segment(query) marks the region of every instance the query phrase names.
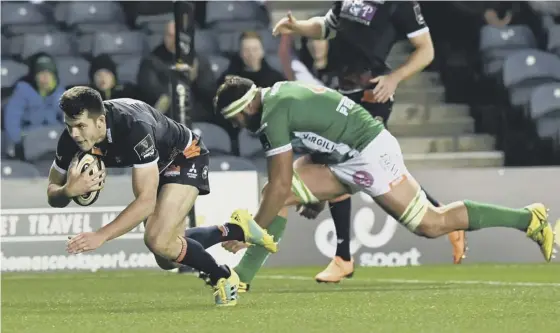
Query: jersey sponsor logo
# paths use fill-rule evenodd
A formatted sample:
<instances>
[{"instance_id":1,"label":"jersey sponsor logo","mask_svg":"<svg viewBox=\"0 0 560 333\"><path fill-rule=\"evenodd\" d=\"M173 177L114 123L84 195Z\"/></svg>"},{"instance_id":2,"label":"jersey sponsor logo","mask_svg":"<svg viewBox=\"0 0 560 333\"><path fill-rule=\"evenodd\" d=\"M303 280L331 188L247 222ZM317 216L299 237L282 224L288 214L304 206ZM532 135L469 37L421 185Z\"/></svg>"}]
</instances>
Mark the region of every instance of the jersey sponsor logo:
<instances>
[{"instance_id":1,"label":"jersey sponsor logo","mask_svg":"<svg viewBox=\"0 0 560 333\"><path fill-rule=\"evenodd\" d=\"M375 213L370 207L365 206L359 209L354 216L352 224L354 238L350 240L350 249L351 255L358 254L358 264L361 266L397 266L420 265L420 261L421 253L417 248L413 247L404 251L380 251L378 250L390 244L399 228L398 223L395 219L388 215L385 219L381 228L376 228L377 232L373 231L375 224L380 222ZM336 232L333 220L330 218L320 222L315 231L314 239L318 250L327 257L332 258L336 251L337 243ZM359 197L368 204L374 204L373 199L364 193L360 193Z\"/></svg>"},{"instance_id":2,"label":"jersey sponsor logo","mask_svg":"<svg viewBox=\"0 0 560 333\"><path fill-rule=\"evenodd\" d=\"M201 174L202 179L204 179L204 180L208 178L208 166L204 166Z\"/></svg>"},{"instance_id":3,"label":"jersey sponsor logo","mask_svg":"<svg viewBox=\"0 0 560 333\"><path fill-rule=\"evenodd\" d=\"M171 177L179 176L180 174L180 166L171 164L166 170L165 169L164 176Z\"/></svg>"},{"instance_id":4,"label":"jersey sponsor logo","mask_svg":"<svg viewBox=\"0 0 560 333\"><path fill-rule=\"evenodd\" d=\"M414 1L414 5L413 8L415 16L416 21L419 25L423 25L426 23L422 14L420 5L418 2Z\"/></svg>"},{"instance_id":5,"label":"jersey sponsor logo","mask_svg":"<svg viewBox=\"0 0 560 333\"><path fill-rule=\"evenodd\" d=\"M376 13L378 8L370 2L365 2L361 0L345 0L342 5L341 12L340 16L349 20L357 22L369 26L374 17Z\"/></svg>"},{"instance_id":6,"label":"jersey sponsor logo","mask_svg":"<svg viewBox=\"0 0 560 333\"><path fill-rule=\"evenodd\" d=\"M137 154L139 158L143 159L154 155L155 153L155 146L154 141L150 133L134 146L134 149Z\"/></svg>"},{"instance_id":7,"label":"jersey sponsor logo","mask_svg":"<svg viewBox=\"0 0 560 333\"><path fill-rule=\"evenodd\" d=\"M187 173L187 177L191 179L194 179L198 177L198 175L195 164L194 162L191 167L188 171Z\"/></svg>"},{"instance_id":8,"label":"jersey sponsor logo","mask_svg":"<svg viewBox=\"0 0 560 333\"><path fill-rule=\"evenodd\" d=\"M370 172L359 170L361 171L356 171L352 176L353 182L357 184L358 185L365 187L370 187L374 184L374 179Z\"/></svg>"}]
</instances>

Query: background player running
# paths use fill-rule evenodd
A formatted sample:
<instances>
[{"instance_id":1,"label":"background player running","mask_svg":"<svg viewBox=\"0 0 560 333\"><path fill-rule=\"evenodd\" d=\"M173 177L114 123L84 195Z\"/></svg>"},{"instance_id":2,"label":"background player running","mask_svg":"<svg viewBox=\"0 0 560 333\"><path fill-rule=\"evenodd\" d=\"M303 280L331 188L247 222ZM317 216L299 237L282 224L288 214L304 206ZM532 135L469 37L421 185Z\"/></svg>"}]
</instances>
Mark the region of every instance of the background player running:
<instances>
[{"instance_id":1,"label":"background player running","mask_svg":"<svg viewBox=\"0 0 560 333\"><path fill-rule=\"evenodd\" d=\"M103 102L98 92L88 87L75 87L63 93L60 102L66 128L59 139L55 159L49 175L48 202L52 207L66 207L73 197L101 189L105 174L104 170L91 175L87 172L82 173L76 168L80 151L98 155L108 167L132 167L132 185L135 198L113 221L94 232L81 233L70 239L67 245L67 252L74 254L94 250L106 242L127 233L145 220L145 244L155 255L159 265L165 269L173 268L177 264L187 265L209 273L217 305L236 305L239 277L226 266L219 266L205 248L222 241L235 239L265 246L271 251L276 251L276 246L269 235L255 224L240 219L238 211L234 212L230 222L220 226L190 229L184 236L186 217L199 194L204 195L210 192L208 180L208 152L200 138L184 125L177 123L143 102L131 99L116 99ZM195 168L197 177L193 177L189 170ZM204 241L204 246L197 241Z\"/></svg>"},{"instance_id":2,"label":"background player running","mask_svg":"<svg viewBox=\"0 0 560 333\"><path fill-rule=\"evenodd\" d=\"M371 117L359 104L331 89L294 82L280 82L269 88L257 88L251 80L230 75L220 87L215 98L216 110L235 125L245 128L259 135L267 156L268 181L263 190L262 200L254 220L265 229L278 219L287 219L287 206L315 203L362 191L372 197L381 208L415 234L429 238L435 238L456 230L466 230L470 231L493 227L507 227L526 232L527 236L538 244L546 261L550 261L553 253L554 235L547 219L547 210L543 204L533 204L522 209L516 209L464 200L437 207L429 202L424 192L405 166L398 141L384 128L383 123ZM296 169L292 168L292 148L294 143L314 157L299 165Z\"/></svg>"}]
</instances>

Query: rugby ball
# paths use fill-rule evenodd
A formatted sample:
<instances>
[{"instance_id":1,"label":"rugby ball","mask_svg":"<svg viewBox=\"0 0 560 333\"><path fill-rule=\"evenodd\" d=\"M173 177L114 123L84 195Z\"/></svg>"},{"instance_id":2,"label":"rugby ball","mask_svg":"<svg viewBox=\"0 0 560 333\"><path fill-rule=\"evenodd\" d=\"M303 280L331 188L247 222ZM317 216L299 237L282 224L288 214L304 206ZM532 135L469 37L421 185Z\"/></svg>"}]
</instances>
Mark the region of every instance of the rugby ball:
<instances>
[{"instance_id":1,"label":"rugby ball","mask_svg":"<svg viewBox=\"0 0 560 333\"><path fill-rule=\"evenodd\" d=\"M94 155L87 153L80 153L77 168L83 173L89 166L93 164L92 168L90 170L90 176L97 172L106 168L102 160L98 157ZM74 197L72 198L75 203L82 206L87 206L91 205L96 202L100 194L100 190L96 190L83 195Z\"/></svg>"}]
</instances>

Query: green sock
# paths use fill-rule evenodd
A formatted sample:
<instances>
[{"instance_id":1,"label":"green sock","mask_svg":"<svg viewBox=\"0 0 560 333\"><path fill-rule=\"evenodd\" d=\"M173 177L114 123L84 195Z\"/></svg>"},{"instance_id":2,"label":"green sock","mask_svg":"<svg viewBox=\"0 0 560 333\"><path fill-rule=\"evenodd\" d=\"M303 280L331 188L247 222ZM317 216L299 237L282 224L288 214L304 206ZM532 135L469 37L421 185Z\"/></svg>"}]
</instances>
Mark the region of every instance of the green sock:
<instances>
[{"instance_id":1,"label":"green sock","mask_svg":"<svg viewBox=\"0 0 560 333\"><path fill-rule=\"evenodd\" d=\"M260 246L252 246L247 249L243 257L238 265L234 269L239 276L241 281L245 283L251 283L251 282L270 254L266 249ZM275 242L279 242L283 234L286 227L287 219L277 215L276 217L267 229L268 233L273 237Z\"/></svg>"},{"instance_id":2,"label":"green sock","mask_svg":"<svg viewBox=\"0 0 560 333\"><path fill-rule=\"evenodd\" d=\"M514 209L488 204L479 203L465 200L464 203L467 209L468 214L469 226L468 230L470 231L493 227L503 227L514 228L522 231L526 231L532 219L532 213L527 209Z\"/></svg>"}]
</instances>

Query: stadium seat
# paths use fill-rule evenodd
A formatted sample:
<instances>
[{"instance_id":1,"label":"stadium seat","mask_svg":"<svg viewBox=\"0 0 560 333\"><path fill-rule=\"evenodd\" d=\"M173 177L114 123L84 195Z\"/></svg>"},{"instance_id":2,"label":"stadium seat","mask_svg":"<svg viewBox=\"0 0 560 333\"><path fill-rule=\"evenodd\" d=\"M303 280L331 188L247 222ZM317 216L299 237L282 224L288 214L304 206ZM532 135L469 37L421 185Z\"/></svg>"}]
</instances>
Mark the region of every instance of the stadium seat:
<instances>
[{"instance_id":1,"label":"stadium seat","mask_svg":"<svg viewBox=\"0 0 560 333\"><path fill-rule=\"evenodd\" d=\"M142 30L149 35L157 35L161 38L163 36L166 30L168 22L150 22L148 23L147 23L142 26Z\"/></svg>"},{"instance_id":2,"label":"stadium seat","mask_svg":"<svg viewBox=\"0 0 560 333\"><path fill-rule=\"evenodd\" d=\"M560 82L541 85L534 89L531 95L530 108L531 117L534 119L538 133L541 138L545 138L549 137L554 138L558 138L560 134Z\"/></svg>"},{"instance_id":3,"label":"stadium seat","mask_svg":"<svg viewBox=\"0 0 560 333\"><path fill-rule=\"evenodd\" d=\"M549 35L548 36L548 43L547 47L548 51L549 51L556 54L556 55L560 56L560 23L559 25L555 25L551 27L548 31Z\"/></svg>"},{"instance_id":4,"label":"stadium seat","mask_svg":"<svg viewBox=\"0 0 560 333\"><path fill-rule=\"evenodd\" d=\"M92 34L100 32L116 33L118 32L129 31L129 28L125 24L121 23L86 23L84 24L78 24L74 26L74 31L79 34Z\"/></svg>"},{"instance_id":5,"label":"stadium seat","mask_svg":"<svg viewBox=\"0 0 560 333\"><path fill-rule=\"evenodd\" d=\"M2 59L1 66L1 88L9 88L13 86L17 81L28 73L28 67L25 65L12 60Z\"/></svg>"},{"instance_id":6,"label":"stadium seat","mask_svg":"<svg viewBox=\"0 0 560 333\"><path fill-rule=\"evenodd\" d=\"M505 58L518 50L537 47L536 38L528 27L516 25L502 28L498 28L493 26L488 25L481 28L481 33L480 50L482 54L484 73L489 76L499 73L502 68L503 64Z\"/></svg>"},{"instance_id":7,"label":"stadium seat","mask_svg":"<svg viewBox=\"0 0 560 333\"><path fill-rule=\"evenodd\" d=\"M22 37L23 39L21 54L22 59L26 59L34 54L38 52L45 52L53 56L66 56L75 54L74 43L70 35L62 32L57 32L55 33L33 34L27 34ZM12 55L13 53L15 50L12 50Z\"/></svg>"},{"instance_id":8,"label":"stadium seat","mask_svg":"<svg viewBox=\"0 0 560 333\"><path fill-rule=\"evenodd\" d=\"M25 162L17 160L13 160L3 159L1 162L1 178L4 179L29 178L39 178L40 176L38 171L32 164Z\"/></svg>"},{"instance_id":9,"label":"stadium seat","mask_svg":"<svg viewBox=\"0 0 560 333\"><path fill-rule=\"evenodd\" d=\"M9 39L3 35L1 35L1 45L0 50L2 57L4 56L8 56L11 54L10 51L10 45L11 43Z\"/></svg>"},{"instance_id":10,"label":"stadium seat","mask_svg":"<svg viewBox=\"0 0 560 333\"><path fill-rule=\"evenodd\" d=\"M504 63L503 74L503 82L509 93L510 101L513 106L525 106L529 101L532 91L535 87L545 83L560 81L560 58L550 53L534 49L519 51L507 57Z\"/></svg>"},{"instance_id":11,"label":"stadium seat","mask_svg":"<svg viewBox=\"0 0 560 333\"><path fill-rule=\"evenodd\" d=\"M61 83L66 86L88 85L89 83L88 70L89 72L89 62L82 58L76 57L56 57L55 60L57 67Z\"/></svg>"},{"instance_id":12,"label":"stadium seat","mask_svg":"<svg viewBox=\"0 0 560 333\"><path fill-rule=\"evenodd\" d=\"M208 1L206 9L206 23L210 25L219 22L231 20L242 21L257 19L259 15L259 3L252 1Z\"/></svg>"},{"instance_id":13,"label":"stadium seat","mask_svg":"<svg viewBox=\"0 0 560 333\"><path fill-rule=\"evenodd\" d=\"M250 31L261 30L267 27L260 21L252 19L253 20L233 21L221 21L217 22L212 25L212 30L220 32L227 31Z\"/></svg>"},{"instance_id":14,"label":"stadium seat","mask_svg":"<svg viewBox=\"0 0 560 333\"><path fill-rule=\"evenodd\" d=\"M206 55L219 53L219 49L216 37L212 31L208 30L196 30L195 33L194 43L195 51L200 54L204 54Z\"/></svg>"},{"instance_id":15,"label":"stadium seat","mask_svg":"<svg viewBox=\"0 0 560 333\"><path fill-rule=\"evenodd\" d=\"M137 76L142 58L141 56L132 56L125 59L122 59L122 61L116 62L118 64L117 71L120 83L121 82L136 83Z\"/></svg>"},{"instance_id":16,"label":"stadium seat","mask_svg":"<svg viewBox=\"0 0 560 333\"><path fill-rule=\"evenodd\" d=\"M252 162L252 161L241 157L231 156L210 156L209 170L210 172L223 171L256 171L256 166Z\"/></svg>"},{"instance_id":17,"label":"stadium seat","mask_svg":"<svg viewBox=\"0 0 560 333\"><path fill-rule=\"evenodd\" d=\"M40 160L36 161L33 162L34 167L36 168L39 173L40 177L48 177L51 168L53 164L54 156L45 156L45 159ZM51 157L52 158L47 158L47 157Z\"/></svg>"},{"instance_id":18,"label":"stadium seat","mask_svg":"<svg viewBox=\"0 0 560 333\"><path fill-rule=\"evenodd\" d=\"M224 129L214 124L203 122L195 122L192 126L193 132L198 135L201 135L202 140L212 155L219 154L231 154L232 148L231 140L229 135Z\"/></svg>"},{"instance_id":19,"label":"stadium seat","mask_svg":"<svg viewBox=\"0 0 560 333\"><path fill-rule=\"evenodd\" d=\"M23 147L25 160L32 161L40 159L46 155L56 152L57 143L60 136L64 129L64 125L52 125L50 126L46 126L34 128L26 131L23 137Z\"/></svg>"},{"instance_id":20,"label":"stadium seat","mask_svg":"<svg viewBox=\"0 0 560 333\"><path fill-rule=\"evenodd\" d=\"M94 23L124 23L124 14L120 5L116 2L77 1L73 2L67 3L62 2L58 4L55 10L55 19L59 22L64 24L67 26L74 26L75 24Z\"/></svg>"},{"instance_id":21,"label":"stadium seat","mask_svg":"<svg viewBox=\"0 0 560 333\"><path fill-rule=\"evenodd\" d=\"M214 73L216 77L221 77L224 71L228 68L229 64L229 60L226 58L221 56L215 55L209 55L208 59L211 65L211 68Z\"/></svg>"},{"instance_id":22,"label":"stadium seat","mask_svg":"<svg viewBox=\"0 0 560 333\"><path fill-rule=\"evenodd\" d=\"M163 43L163 39L162 35L155 34L147 36L147 40L148 48L150 52Z\"/></svg>"},{"instance_id":23,"label":"stadium seat","mask_svg":"<svg viewBox=\"0 0 560 333\"><path fill-rule=\"evenodd\" d=\"M48 23L48 19L46 15L41 11L41 7L36 5L29 2L2 2L1 11L1 16L2 26L9 25L29 25L44 24Z\"/></svg>"},{"instance_id":24,"label":"stadium seat","mask_svg":"<svg viewBox=\"0 0 560 333\"><path fill-rule=\"evenodd\" d=\"M127 31L129 32L107 33L99 33L95 34L93 40L92 55L96 56L100 54L105 53L112 55L117 54L133 54L142 55L146 51L144 36L141 32L133 31Z\"/></svg>"},{"instance_id":25,"label":"stadium seat","mask_svg":"<svg viewBox=\"0 0 560 333\"><path fill-rule=\"evenodd\" d=\"M3 27L2 32L7 36L17 36L27 34L36 34L51 33L58 32L59 28L52 24L36 24L32 25L12 25Z\"/></svg>"},{"instance_id":26,"label":"stadium seat","mask_svg":"<svg viewBox=\"0 0 560 333\"><path fill-rule=\"evenodd\" d=\"M258 157L263 157L264 153L262 145L258 137L257 137L245 129L242 129L239 134L239 151L241 156L249 158Z\"/></svg>"},{"instance_id":27,"label":"stadium seat","mask_svg":"<svg viewBox=\"0 0 560 333\"><path fill-rule=\"evenodd\" d=\"M166 23L166 25L169 21L174 20L174 16L173 13L163 13L165 14L151 15L140 15L136 17L135 22L136 26L141 27L147 24L152 23Z\"/></svg>"}]
</instances>

